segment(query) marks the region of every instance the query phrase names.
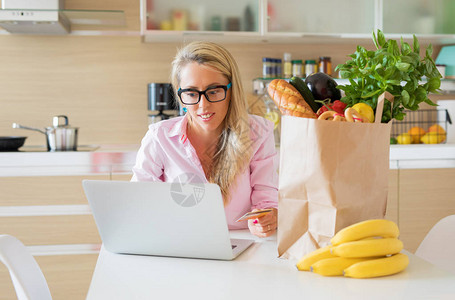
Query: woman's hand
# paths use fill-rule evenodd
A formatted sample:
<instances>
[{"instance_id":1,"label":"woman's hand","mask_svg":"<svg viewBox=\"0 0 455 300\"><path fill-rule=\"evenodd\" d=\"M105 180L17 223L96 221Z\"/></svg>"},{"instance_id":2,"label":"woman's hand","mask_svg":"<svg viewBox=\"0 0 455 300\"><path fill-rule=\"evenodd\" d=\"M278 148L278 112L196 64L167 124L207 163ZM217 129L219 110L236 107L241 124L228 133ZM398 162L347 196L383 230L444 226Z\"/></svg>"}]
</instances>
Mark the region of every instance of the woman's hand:
<instances>
[{"instance_id":1,"label":"woman's hand","mask_svg":"<svg viewBox=\"0 0 455 300\"><path fill-rule=\"evenodd\" d=\"M251 233L259 237L267 237L275 233L277 228L277 209L273 208L272 207L272 212L269 213L264 216L260 217L260 218L248 220L248 226ZM252 211L256 211L258 209L256 209Z\"/></svg>"}]
</instances>

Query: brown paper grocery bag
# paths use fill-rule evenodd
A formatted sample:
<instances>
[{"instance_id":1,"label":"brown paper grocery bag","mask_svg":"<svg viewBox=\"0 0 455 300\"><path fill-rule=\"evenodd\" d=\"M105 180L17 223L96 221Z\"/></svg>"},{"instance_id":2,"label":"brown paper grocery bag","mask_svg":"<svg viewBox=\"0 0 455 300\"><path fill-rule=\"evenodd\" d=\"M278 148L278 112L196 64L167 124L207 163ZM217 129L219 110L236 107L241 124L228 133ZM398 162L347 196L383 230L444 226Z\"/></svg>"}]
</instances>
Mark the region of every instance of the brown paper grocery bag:
<instances>
[{"instance_id":1,"label":"brown paper grocery bag","mask_svg":"<svg viewBox=\"0 0 455 300\"><path fill-rule=\"evenodd\" d=\"M278 253L281 258L298 259L310 252L328 244L335 233L344 227L363 220L384 217L387 203L389 163L390 133L392 122L382 124L379 117L376 123L360 123L342 122L283 116L281 131L279 182L278 229ZM382 116L384 94L379 97L376 116Z\"/></svg>"}]
</instances>

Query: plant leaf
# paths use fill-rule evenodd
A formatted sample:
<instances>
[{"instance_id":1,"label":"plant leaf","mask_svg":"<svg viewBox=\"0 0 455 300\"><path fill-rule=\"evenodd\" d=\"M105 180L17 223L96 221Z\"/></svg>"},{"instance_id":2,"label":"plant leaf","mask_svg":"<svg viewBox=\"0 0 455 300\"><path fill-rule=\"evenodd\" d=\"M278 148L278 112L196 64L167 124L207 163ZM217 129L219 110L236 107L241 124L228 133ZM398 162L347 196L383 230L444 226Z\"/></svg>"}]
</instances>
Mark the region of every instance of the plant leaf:
<instances>
[{"instance_id":1,"label":"plant leaf","mask_svg":"<svg viewBox=\"0 0 455 300\"><path fill-rule=\"evenodd\" d=\"M374 90L368 93L362 93L361 97L364 99L366 98L370 98L375 95L382 93L382 90Z\"/></svg>"},{"instance_id":2,"label":"plant leaf","mask_svg":"<svg viewBox=\"0 0 455 300\"><path fill-rule=\"evenodd\" d=\"M406 41L405 43L402 37L401 38L401 53L402 55L406 55L410 53L411 51L409 44Z\"/></svg>"},{"instance_id":3,"label":"plant leaf","mask_svg":"<svg viewBox=\"0 0 455 300\"><path fill-rule=\"evenodd\" d=\"M436 92L440 87L441 82L439 78L435 77L431 78L430 78L428 82L428 91L431 92Z\"/></svg>"},{"instance_id":4,"label":"plant leaf","mask_svg":"<svg viewBox=\"0 0 455 300\"><path fill-rule=\"evenodd\" d=\"M427 98L423 101L426 103L432 106L437 106L439 105L433 102L428 98Z\"/></svg>"},{"instance_id":5,"label":"plant leaf","mask_svg":"<svg viewBox=\"0 0 455 300\"><path fill-rule=\"evenodd\" d=\"M343 78L350 78L352 74L353 73L349 71L345 71L343 70L339 72L340 77Z\"/></svg>"},{"instance_id":6,"label":"plant leaf","mask_svg":"<svg viewBox=\"0 0 455 300\"><path fill-rule=\"evenodd\" d=\"M373 29L373 39L376 49L379 49L380 48L378 42L376 35Z\"/></svg>"},{"instance_id":7,"label":"plant leaf","mask_svg":"<svg viewBox=\"0 0 455 300\"><path fill-rule=\"evenodd\" d=\"M403 72L407 72L410 66L410 64L409 63L401 62L402 63L397 63L396 66L398 69L399 70Z\"/></svg>"},{"instance_id":8,"label":"plant leaf","mask_svg":"<svg viewBox=\"0 0 455 300\"><path fill-rule=\"evenodd\" d=\"M414 59L411 57L407 55L403 56L401 56L401 62L411 64L409 65L416 64L415 59Z\"/></svg>"},{"instance_id":9,"label":"plant leaf","mask_svg":"<svg viewBox=\"0 0 455 300\"><path fill-rule=\"evenodd\" d=\"M415 54L420 55L420 46L417 38L414 34L413 37L413 45L414 53L417 53Z\"/></svg>"},{"instance_id":10,"label":"plant leaf","mask_svg":"<svg viewBox=\"0 0 455 300\"><path fill-rule=\"evenodd\" d=\"M409 93L405 90L403 90L401 94L402 96L401 100L403 104L403 105L407 106L408 105L410 101L410 97Z\"/></svg>"},{"instance_id":11,"label":"plant leaf","mask_svg":"<svg viewBox=\"0 0 455 300\"><path fill-rule=\"evenodd\" d=\"M386 84L397 85L401 85L401 81L399 80L388 80L384 82L388 83Z\"/></svg>"},{"instance_id":12,"label":"plant leaf","mask_svg":"<svg viewBox=\"0 0 455 300\"><path fill-rule=\"evenodd\" d=\"M426 49L426 55L427 57L431 57L431 56L433 52L433 48L432 44L429 44L427 48Z\"/></svg>"},{"instance_id":13,"label":"plant leaf","mask_svg":"<svg viewBox=\"0 0 455 300\"><path fill-rule=\"evenodd\" d=\"M386 40L384 35L382 31L378 29L378 42L381 47L385 47L383 46L386 45Z\"/></svg>"}]
</instances>

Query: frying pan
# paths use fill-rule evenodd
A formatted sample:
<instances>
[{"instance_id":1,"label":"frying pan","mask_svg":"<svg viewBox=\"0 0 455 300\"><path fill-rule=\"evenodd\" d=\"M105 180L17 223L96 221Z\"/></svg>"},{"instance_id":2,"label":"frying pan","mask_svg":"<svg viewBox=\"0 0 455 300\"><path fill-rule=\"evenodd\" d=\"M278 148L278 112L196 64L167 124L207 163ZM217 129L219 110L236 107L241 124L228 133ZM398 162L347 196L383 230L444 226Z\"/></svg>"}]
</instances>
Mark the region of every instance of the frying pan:
<instances>
[{"instance_id":1,"label":"frying pan","mask_svg":"<svg viewBox=\"0 0 455 300\"><path fill-rule=\"evenodd\" d=\"M19 136L0 136L0 151L17 151L24 143L27 137Z\"/></svg>"}]
</instances>

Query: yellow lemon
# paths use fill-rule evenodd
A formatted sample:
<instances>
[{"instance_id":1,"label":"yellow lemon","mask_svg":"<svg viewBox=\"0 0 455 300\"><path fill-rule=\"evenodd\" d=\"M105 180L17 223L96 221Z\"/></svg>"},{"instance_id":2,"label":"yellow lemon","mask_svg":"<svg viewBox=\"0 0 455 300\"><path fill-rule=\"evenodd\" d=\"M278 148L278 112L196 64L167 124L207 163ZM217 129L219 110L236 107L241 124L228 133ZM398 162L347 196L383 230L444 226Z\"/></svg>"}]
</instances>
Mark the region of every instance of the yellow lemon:
<instances>
[{"instance_id":1,"label":"yellow lemon","mask_svg":"<svg viewBox=\"0 0 455 300\"><path fill-rule=\"evenodd\" d=\"M400 135L397 138L398 145L399 144L411 144L412 140L412 138L410 134L408 133L404 133Z\"/></svg>"},{"instance_id":2,"label":"yellow lemon","mask_svg":"<svg viewBox=\"0 0 455 300\"><path fill-rule=\"evenodd\" d=\"M441 142L445 141L446 135L446 131L440 125L436 124L434 124L428 128L428 132L436 132L439 136L440 134L439 140L440 138Z\"/></svg>"},{"instance_id":3,"label":"yellow lemon","mask_svg":"<svg viewBox=\"0 0 455 300\"><path fill-rule=\"evenodd\" d=\"M365 103L358 103L351 107L354 109L365 119L369 121L367 122L373 123L374 121L374 112L372 108L372 107Z\"/></svg>"},{"instance_id":4,"label":"yellow lemon","mask_svg":"<svg viewBox=\"0 0 455 300\"><path fill-rule=\"evenodd\" d=\"M274 128L275 130L278 126L280 121L280 117L278 113L274 111L272 111L267 113L266 113L264 117L269 120L273 122L274 124Z\"/></svg>"},{"instance_id":5,"label":"yellow lemon","mask_svg":"<svg viewBox=\"0 0 455 300\"><path fill-rule=\"evenodd\" d=\"M421 138L421 142L425 143L426 144L438 144L444 141L446 137L446 135L445 134L441 134L433 131L434 132L429 132L426 134Z\"/></svg>"},{"instance_id":6,"label":"yellow lemon","mask_svg":"<svg viewBox=\"0 0 455 300\"><path fill-rule=\"evenodd\" d=\"M412 143L415 144L421 143L420 142L421 138L426 134L426 132L423 128L419 127L411 127L413 128L409 129L408 134L410 134L412 139Z\"/></svg>"}]
</instances>

